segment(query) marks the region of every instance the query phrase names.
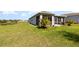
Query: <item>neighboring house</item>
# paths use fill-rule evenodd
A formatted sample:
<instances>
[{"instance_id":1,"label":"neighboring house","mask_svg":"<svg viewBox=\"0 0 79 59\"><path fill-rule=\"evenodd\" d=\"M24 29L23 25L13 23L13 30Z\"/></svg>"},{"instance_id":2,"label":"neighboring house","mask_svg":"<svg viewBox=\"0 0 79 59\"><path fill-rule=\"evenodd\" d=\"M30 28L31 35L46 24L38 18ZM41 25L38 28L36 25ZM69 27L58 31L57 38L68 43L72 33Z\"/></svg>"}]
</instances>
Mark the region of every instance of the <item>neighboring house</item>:
<instances>
[{"instance_id":1,"label":"neighboring house","mask_svg":"<svg viewBox=\"0 0 79 59\"><path fill-rule=\"evenodd\" d=\"M72 21L73 19L75 23L79 23L79 13L71 13L67 14L63 14L66 16L66 20L64 21L67 21L71 19Z\"/></svg>"},{"instance_id":2,"label":"neighboring house","mask_svg":"<svg viewBox=\"0 0 79 59\"><path fill-rule=\"evenodd\" d=\"M28 22L34 25L39 25L40 24L42 19L46 17L51 21L51 26L59 25L64 24L65 20L65 16L56 16L56 15L46 11L42 11L36 14L30 18L29 19L28 21L30 21Z\"/></svg>"}]
</instances>

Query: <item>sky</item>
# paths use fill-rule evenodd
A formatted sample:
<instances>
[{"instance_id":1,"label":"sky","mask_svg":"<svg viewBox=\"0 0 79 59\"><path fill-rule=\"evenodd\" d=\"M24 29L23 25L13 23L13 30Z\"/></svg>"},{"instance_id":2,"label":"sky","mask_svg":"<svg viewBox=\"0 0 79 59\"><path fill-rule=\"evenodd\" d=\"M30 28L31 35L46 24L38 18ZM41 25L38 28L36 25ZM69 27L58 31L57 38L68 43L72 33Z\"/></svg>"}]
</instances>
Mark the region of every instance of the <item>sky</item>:
<instances>
[{"instance_id":1,"label":"sky","mask_svg":"<svg viewBox=\"0 0 79 59\"><path fill-rule=\"evenodd\" d=\"M30 17L35 14L35 12L25 11L0 11L0 19L26 19L26 20Z\"/></svg>"},{"instance_id":2,"label":"sky","mask_svg":"<svg viewBox=\"0 0 79 59\"><path fill-rule=\"evenodd\" d=\"M43 10L52 11L79 11L79 7L78 9L79 5L79 0L0 0L0 11L7 11L5 10L10 11L39 11Z\"/></svg>"},{"instance_id":3,"label":"sky","mask_svg":"<svg viewBox=\"0 0 79 59\"><path fill-rule=\"evenodd\" d=\"M79 7L78 9L79 5L79 0L0 0L0 19L26 19L26 20L35 14L40 11L51 11L51 13L55 13L57 15L65 14L66 13L70 13L71 11L74 12L79 12Z\"/></svg>"},{"instance_id":4,"label":"sky","mask_svg":"<svg viewBox=\"0 0 79 59\"><path fill-rule=\"evenodd\" d=\"M0 19L17 19L28 20L29 18L39 12L29 11L0 11ZM48 11L57 15L65 14L66 13L70 13L72 11Z\"/></svg>"}]
</instances>

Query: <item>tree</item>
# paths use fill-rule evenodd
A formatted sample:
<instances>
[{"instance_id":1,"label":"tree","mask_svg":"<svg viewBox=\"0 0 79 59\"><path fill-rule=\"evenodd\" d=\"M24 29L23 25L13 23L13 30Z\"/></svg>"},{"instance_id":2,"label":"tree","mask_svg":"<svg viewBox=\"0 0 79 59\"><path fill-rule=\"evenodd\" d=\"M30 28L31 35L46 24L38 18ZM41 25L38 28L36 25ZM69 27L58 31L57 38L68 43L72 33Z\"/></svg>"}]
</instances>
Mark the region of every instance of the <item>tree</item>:
<instances>
[{"instance_id":1,"label":"tree","mask_svg":"<svg viewBox=\"0 0 79 59\"><path fill-rule=\"evenodd\" d=\"M46 17L42 19L41 23L41 27L45 28L49 27L47 26L50 25L50 20Z\"/></svg>"}]
</instances>

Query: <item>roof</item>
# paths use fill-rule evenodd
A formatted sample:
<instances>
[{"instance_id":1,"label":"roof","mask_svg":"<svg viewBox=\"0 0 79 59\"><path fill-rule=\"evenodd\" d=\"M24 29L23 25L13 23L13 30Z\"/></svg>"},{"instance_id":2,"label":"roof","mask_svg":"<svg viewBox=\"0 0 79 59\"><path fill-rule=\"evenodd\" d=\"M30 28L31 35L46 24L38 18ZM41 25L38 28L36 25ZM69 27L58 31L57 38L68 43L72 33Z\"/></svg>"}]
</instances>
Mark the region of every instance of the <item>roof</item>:
<instances>
[{"instance_id":1,"label":"roof","mask_svg":"<svg viewBox=\"0 0 79 59\"><path fill-rule=\"evenodd\" d=\"M79 13L67 13L69 14L65 14L63 15L70 16L79 16Z\"/></svg>"},{"instance_id":2,"label":"roof","mask_svg":"<svg viewBox=\"0 0 79 59\"><path fill-rule=\"evenodd\" d=\"M56 15L52 13L47 11L43 11L39 12L28 19L31 19L33 17L41 14L46 15L46 14L49 15L54 15L52 16Z\"/></svg>"},{"instance_id":3,"label":"roof","mask_svg":"<svg viewBox=\"0 0 79 59\"><path fill-rule=\"evenodd\" d=\"M57 17L61 17L65 18L67 16L54 16Z\"/></svg>"},{"instance_id":4,"label":"roof","mask_svg":"<svg viewBox=\"0 0 79 59\"><path fill-rule=\"evenodd\" d=\"M38 12L41 14L48 14L55 15L51 13L52 12L44 11Z\"/></svg>"}]
</instances>

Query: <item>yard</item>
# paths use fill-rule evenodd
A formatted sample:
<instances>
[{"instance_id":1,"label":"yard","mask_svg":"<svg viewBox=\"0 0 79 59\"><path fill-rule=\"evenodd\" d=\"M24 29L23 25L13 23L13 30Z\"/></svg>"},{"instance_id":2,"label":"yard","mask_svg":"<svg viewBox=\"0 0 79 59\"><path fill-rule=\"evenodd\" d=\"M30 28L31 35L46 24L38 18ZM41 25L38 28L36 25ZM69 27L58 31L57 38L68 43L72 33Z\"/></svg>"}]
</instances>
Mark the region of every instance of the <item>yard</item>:
<instances>
[{"instance_id":1,"label":"yard","mask_svg":"<svg viewBox=\"0 0 79 59\"><path fill-rule=\"evenodd\" d=\"M0 25L0 46L3 47L31 47L29 46L37 47L41 47L39 46L44 47L67 47L72 46L70 47L75 46L79 46L79 24L77 24L70 26L65 26L57 27L53 27L46 29L41 29L37 28L37 27L25 22L21 22L13 25Z\"/></svg>"}]
</instances>

